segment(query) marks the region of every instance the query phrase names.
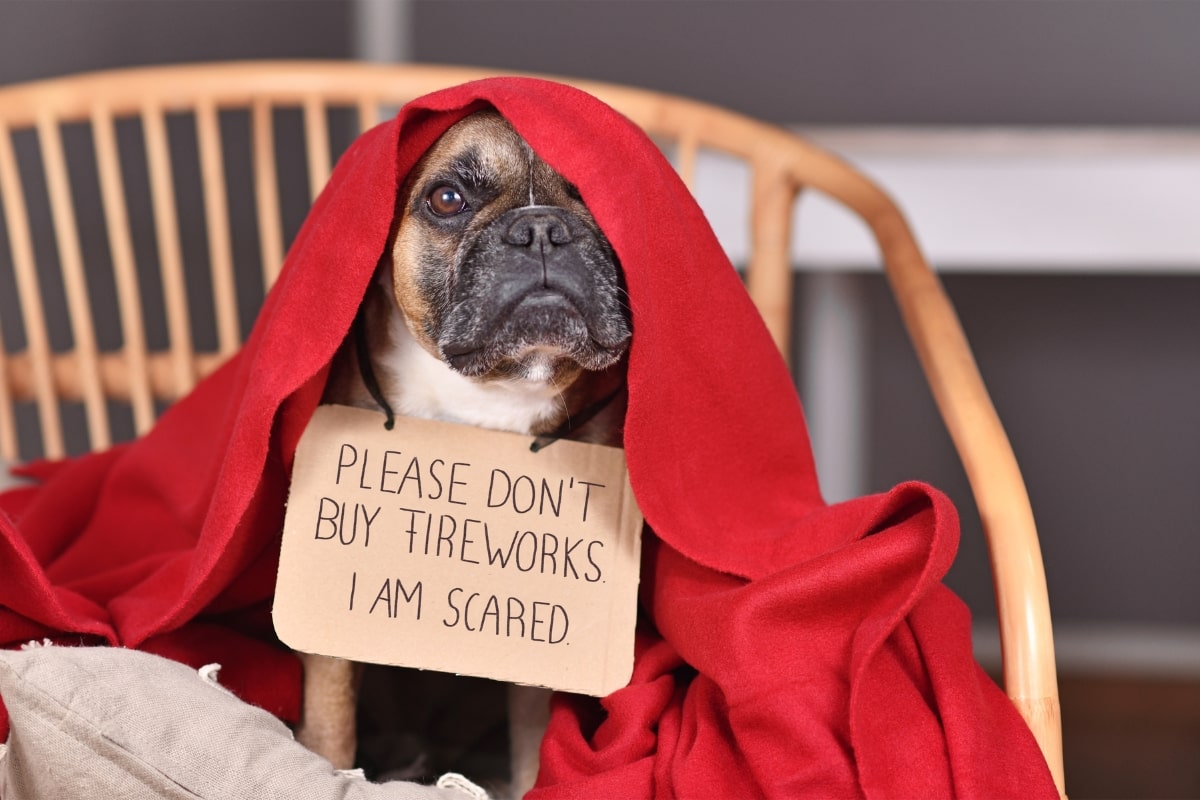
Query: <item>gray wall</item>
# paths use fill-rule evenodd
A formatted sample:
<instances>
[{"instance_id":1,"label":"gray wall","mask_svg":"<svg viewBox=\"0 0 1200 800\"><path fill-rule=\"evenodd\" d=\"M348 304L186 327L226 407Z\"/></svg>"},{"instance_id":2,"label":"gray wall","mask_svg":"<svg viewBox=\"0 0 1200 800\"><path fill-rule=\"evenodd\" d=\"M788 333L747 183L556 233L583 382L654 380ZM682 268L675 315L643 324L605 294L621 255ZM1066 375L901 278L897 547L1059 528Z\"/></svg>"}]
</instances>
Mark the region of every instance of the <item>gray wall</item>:
<instances>
[{"instance_id":1,"label":"gray wall","mask_svg":"<svg viewBox=\"0 0 1200 800\"><path fill-rule=\"evenodd\" d=\"M1200 3L1189 0L988 0L982 3L959 0L697 0L636 0L624 2L546 2L542 0L415 1L411 50L416 60L455 62L584 76L685 93L779 122L918 124L1193 124L1200 121L1194 78L1200 74Z\"/></svg>"},{"instance_id":2,"label":"gray wall","mask_svg":"<svg viewBox=\"0 0 1200 800\"><path fill-rule=\"evenodd\" d=\"M416 60L487 65L610 80L681 92L781 122L912 124L1196 125L1200 118L1193 81L1200 72L1200 2L1027 0L966 3L960 0L823 2L702 1L564 2L496 0L416 1L398 33ZM1200 624L1200 588L1191 574L1200 562L1200 384L1200 278L956 276L947 281L1025 469L1042 532L1055 612L1060 620ZM350 56L353 50L355 4L334 0L0 0L0 83L110 66L217 58ZM927 479L949 492L963 511L965 546L949 582L985 617L993 607L984 550L968 492L881 279L863 276L860 288L871 306L871 489L909 478Z\"/></svg>"},{"instance_id":3,"label":"gray wall","mask_svg":"<svg viewBox=\"0 0 1200 800\"><path fill-rule=\"evenodd\" d=\"M352 44L350 3L338 0L93 0L0 0L0 84L87 70L144 64L244 58L333 58L350 56Z\"/></svg>"}]
</instances>

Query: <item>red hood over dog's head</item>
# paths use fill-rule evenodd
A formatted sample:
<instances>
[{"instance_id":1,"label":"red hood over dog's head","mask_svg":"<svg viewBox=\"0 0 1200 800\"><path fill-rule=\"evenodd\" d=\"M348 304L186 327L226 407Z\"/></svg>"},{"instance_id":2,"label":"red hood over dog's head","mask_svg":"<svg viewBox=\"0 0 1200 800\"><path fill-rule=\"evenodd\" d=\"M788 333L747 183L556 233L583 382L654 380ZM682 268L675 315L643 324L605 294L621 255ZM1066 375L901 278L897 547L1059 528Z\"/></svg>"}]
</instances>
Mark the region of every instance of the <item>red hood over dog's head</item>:
<instances>
[{"instance_id":1,"label":"red hood over dog's head","mask_svg":"<svg viewBox=\"0 0 1200 800\"><path fill-rule=\"evenodd\" d=\"M618 257L627 285L635 334L629 357L629 400L625 440L634 490L650 525L660 537L702 564L737 574L754 575L770 569L782 552L821 552L836 543L794 537L796 519L821 503L803 416L788 370L702 213L661 152L635 124L591 96L559 83L523 78L497 78L459 86L409 103L397 118L363 135L342 159L293 248L264 318L261 347L293 353L286 364L261 366L280 375L284 389L296 389L323 368L347 329L387 240L397 190L430 147L452 124L477 111L495 108L549 165L575 186ZM309 307L312 297L325 298L325 312L288 330L274 319L275 311ZM730 545L728 530L757 530L756 540ZM329 274L325 238L338 254L336 282ZM744 502L750 485L756 500Z\"/></svg>"}]
</instances>

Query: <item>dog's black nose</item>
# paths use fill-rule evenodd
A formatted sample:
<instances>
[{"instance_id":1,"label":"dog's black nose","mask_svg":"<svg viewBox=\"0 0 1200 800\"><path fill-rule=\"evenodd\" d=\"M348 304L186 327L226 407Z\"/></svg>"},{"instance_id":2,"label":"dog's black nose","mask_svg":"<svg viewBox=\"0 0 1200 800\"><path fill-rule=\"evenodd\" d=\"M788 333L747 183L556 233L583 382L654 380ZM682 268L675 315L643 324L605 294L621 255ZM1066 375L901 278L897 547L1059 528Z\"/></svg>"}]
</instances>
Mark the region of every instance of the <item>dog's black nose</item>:
<instances>
[{"instance_id":1,"label":"dog's black nose","mask_svg":"<svg viewBox=\"0 0 1200 800\"><path fill-rule=\"evenodd\" d=\"M521 210L505 232L504 241L509 244L517 246L544 249L548 246L559 246L569 244L573 238L566 221L551 208L539 208L535 207L528 210Z\"/></svg>"}]
</instances>

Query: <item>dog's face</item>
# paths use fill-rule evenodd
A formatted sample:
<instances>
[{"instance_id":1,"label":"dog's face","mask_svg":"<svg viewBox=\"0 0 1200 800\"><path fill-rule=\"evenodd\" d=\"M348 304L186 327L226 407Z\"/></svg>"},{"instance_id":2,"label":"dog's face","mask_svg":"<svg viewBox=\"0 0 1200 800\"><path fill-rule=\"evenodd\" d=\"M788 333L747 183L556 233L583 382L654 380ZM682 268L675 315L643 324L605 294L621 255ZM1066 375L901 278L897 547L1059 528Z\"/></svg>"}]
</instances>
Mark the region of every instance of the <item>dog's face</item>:
<instances>
[{"instance_id":1,"label":"dog's face","mask_svg":"<svg viewBox=\"0 0 1200 800\"><path fill-rule=\"evenodd\" d=\"M408 177L398 199L398 222L392 248L394 294L410 330L423 347L461 374L476 380L524 379L566 386L584 370L604 370L619 361L627 349L632 330L617 258L574 187L537 156L504 119L494 112L477 112L453 126L429 150Z\"/></svg>"}]
</instances>

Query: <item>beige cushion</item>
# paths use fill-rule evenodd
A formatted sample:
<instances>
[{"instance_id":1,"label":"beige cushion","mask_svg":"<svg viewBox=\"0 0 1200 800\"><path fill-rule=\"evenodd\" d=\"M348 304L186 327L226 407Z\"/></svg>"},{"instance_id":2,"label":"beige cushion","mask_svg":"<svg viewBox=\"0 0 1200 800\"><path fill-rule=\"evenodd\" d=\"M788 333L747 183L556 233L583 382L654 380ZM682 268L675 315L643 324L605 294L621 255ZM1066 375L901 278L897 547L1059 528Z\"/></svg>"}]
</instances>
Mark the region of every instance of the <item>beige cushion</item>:
<instances>
[{"instance_id":1,"label":"beige cushion","mask_svg":"<svg viewBox=\"0 0 1200 800\"><path fill-rule=\"evenodd\" d=\"M0 692L12 718L7 751L0 755L0 796L8 800L75 798L262 800L270 797L291 800L466 800L483 797L481 790L456 776L447 776L442 788L399 782L373 784L351 774L342 773L294 741L288 728L267 712L247 704L187 666L148 654L117 648L47 647L0 652Z\"/></svg>"}]
</instances>

